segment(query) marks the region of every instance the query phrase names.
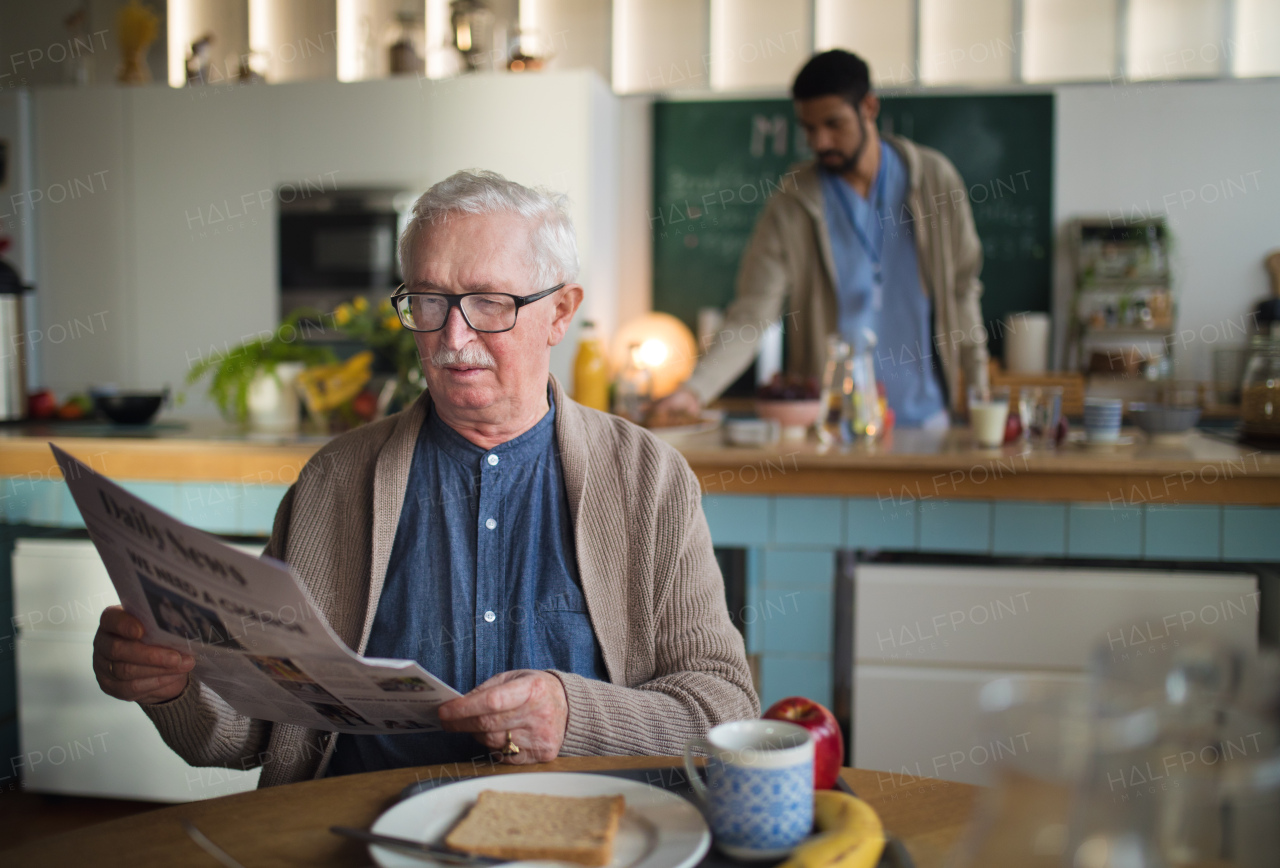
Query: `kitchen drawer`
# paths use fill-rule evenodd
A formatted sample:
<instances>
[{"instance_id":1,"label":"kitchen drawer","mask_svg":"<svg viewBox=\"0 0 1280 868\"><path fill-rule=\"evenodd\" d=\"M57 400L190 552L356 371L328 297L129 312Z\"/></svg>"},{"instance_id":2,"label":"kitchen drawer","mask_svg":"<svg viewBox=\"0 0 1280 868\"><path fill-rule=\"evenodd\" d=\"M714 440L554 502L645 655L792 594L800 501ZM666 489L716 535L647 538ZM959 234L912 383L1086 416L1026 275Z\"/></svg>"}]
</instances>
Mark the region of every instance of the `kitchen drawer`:
<instances>
[{"instance_id":1,"label":"kitchen drawer","mask_svg":"<svg viewBox=\"0 0 1280 868\"><path fill-rule=\"evenodd\" d=\"M34 792L172 802L184 802L254 789L259 772L191 767L165 744L156 729L137 704L119 701L100 692L91 665L91 638L73 633L47 631L43 633L25 633L17 639L20 752L0 775L23 774L23 789Z\"/></svg>"},{"instance_id":2,"label":"kitchen drawer","mask_svg":"<svg viewBox=\"0 0 1280 868\"><path fill-rule=\"evenodd\" d=\"M102 610L108 606L118 604L119 600L107 571L92 542L88 540L58 540L22 539L17 542L12 560L14 628L18 635L53 633L92 634L96 631ZM237 544L236 548L257 556L264 546Z\"/></svg>"},{"instance_id":3,"label":"kitchen drawer","mask_svg":"<svg viewBox=\"0 0 1280 868\"><path fill-rule=\"evenodd\" d=\"M1060 673L897 666L859 665L854 682L853 766L879 771L879 792L897 792L908 798L921 777L988 785L996 757L1011 757L1030 748L1030 738L1021 733L1007 733L998 739L981 731L978 693L989 680L1009 675L1033 675L1060 682L1084 681L1084 676Z\"/></svg>"},{"instance_id":4,"label":"kitchen drawer","mask_svg":"<svg viewBox=\"0 0 1280 868\"><path fill-rule=\"evenodd\" d=\"M1084 667L1095 644L1106 641L1116 654L1141 653L1199 630L1253 649L1257 641L1259 602L1256 576L1245 574L1203 573L1067 568L965 567L866 564L856 567L855 659L858 664L882 662L936 664L961 667L1075 669Z\"/></svg>"}]
</instances>

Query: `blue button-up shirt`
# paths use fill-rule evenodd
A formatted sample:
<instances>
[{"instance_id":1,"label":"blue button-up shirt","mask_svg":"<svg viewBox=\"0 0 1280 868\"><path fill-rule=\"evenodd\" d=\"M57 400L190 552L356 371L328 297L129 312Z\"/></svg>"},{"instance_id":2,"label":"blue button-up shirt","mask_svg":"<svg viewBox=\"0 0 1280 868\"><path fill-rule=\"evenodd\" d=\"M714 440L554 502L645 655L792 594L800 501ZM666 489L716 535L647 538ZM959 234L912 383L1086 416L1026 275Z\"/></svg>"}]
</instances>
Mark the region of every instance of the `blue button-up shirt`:
<instances>
[{"instance_id":1,"label":"blue button-up shirt","mask_svg":"<svg viewBox=\"0 0 1280 868\"><path fill-rule=\"evenodd\" d=\"M464 694L498 673L518 669L557 669L604 681L608 677L589 617L577 570L573 529L555 437L553 407L532 429L491 450L480 449L441 421L432 408L418 437L386 578L365 654L370 657L412 659ZM433 732L398 735L340 735L327 774L336 775L415 765L469 761L488 752L470 734Z\"/></svg>"},{"instance_id":2,"label":"blue button-up shirt","mask_svg":"<svg viewBox=\"0 0 1280 868\"><path fill-rule=\"evenodd\" d=\"M875 365L878 379L884 383L887 403L893 409L899 426L916 427L945 418L946 404L932 341L932 314L930 300L921 286L914 237L914 228L907 202L909 180L906 165L893 147L882 140L880 169L865 199L843 178L827 171L821 172L826 222L836 270L839 331L855 347L864 347L863 333L867 330L876 335Z\"/></svg>"}]
</instances>

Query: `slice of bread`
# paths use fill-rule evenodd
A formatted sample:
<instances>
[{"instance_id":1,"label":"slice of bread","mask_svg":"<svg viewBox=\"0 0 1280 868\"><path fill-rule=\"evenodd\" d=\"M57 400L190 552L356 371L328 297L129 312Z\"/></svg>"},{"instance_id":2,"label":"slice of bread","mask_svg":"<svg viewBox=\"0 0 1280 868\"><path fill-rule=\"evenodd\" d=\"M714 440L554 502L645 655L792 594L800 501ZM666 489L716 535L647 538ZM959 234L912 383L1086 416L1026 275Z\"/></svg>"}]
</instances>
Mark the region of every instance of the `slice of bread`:
<instances>
[{"instance_id":1,"label":"slice of bread","mask_svg":"<svg viewBox=\"0 0 1280 868\"><path fill-rule=\"evenodd\" d=\"M480 793L476 802L445 838L446 845L460 852L509 860L550 859L600 868L611 861L614 840L625 805L624 796L570 797L486 790Z\"/></svg>"}]
</instances>

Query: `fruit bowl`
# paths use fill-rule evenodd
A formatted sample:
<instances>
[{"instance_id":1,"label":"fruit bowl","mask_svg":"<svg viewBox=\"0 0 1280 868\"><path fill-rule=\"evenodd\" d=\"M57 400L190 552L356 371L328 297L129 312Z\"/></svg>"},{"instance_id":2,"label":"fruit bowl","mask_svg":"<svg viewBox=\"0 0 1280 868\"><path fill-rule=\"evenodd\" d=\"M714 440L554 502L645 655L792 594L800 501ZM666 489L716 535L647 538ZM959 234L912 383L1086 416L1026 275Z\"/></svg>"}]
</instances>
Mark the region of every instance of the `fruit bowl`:
<instances>
[{"instance_id":1,"label":"fruit bowl","mask_svg":"<svg viewBox=\"0 0 1280 868\"><path fill-rule=\"evenodd\" d=\"M805 430L817 422L821 415L822 405L820 400L776 400L757 398L755 402L755 413L762 419L776 420L782 427L784 436L794 438L804 436Z\"/></svg>"}]
</instances>

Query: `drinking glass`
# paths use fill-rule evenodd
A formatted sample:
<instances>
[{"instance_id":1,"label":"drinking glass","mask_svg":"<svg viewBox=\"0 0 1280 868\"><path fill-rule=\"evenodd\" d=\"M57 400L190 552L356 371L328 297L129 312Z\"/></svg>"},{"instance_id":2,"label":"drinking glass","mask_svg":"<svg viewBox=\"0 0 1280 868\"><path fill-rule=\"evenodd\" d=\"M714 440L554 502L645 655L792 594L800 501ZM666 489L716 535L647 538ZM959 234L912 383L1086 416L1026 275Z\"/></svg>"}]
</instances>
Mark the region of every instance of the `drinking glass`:
<instances>
[{"instance_id":1,"label":"drinking glass","mask_svg":"<svg viewBox=\"0 0 1280 868\"><path fill-rule=\"evenodd\" d=\"M1010 391L1007 386L991 387L982 387L974 386L969 388L969 412L971 425L975 439L981 447L998 447L1003 443L1010 402Z\"/></svg>"}]
</instances>

